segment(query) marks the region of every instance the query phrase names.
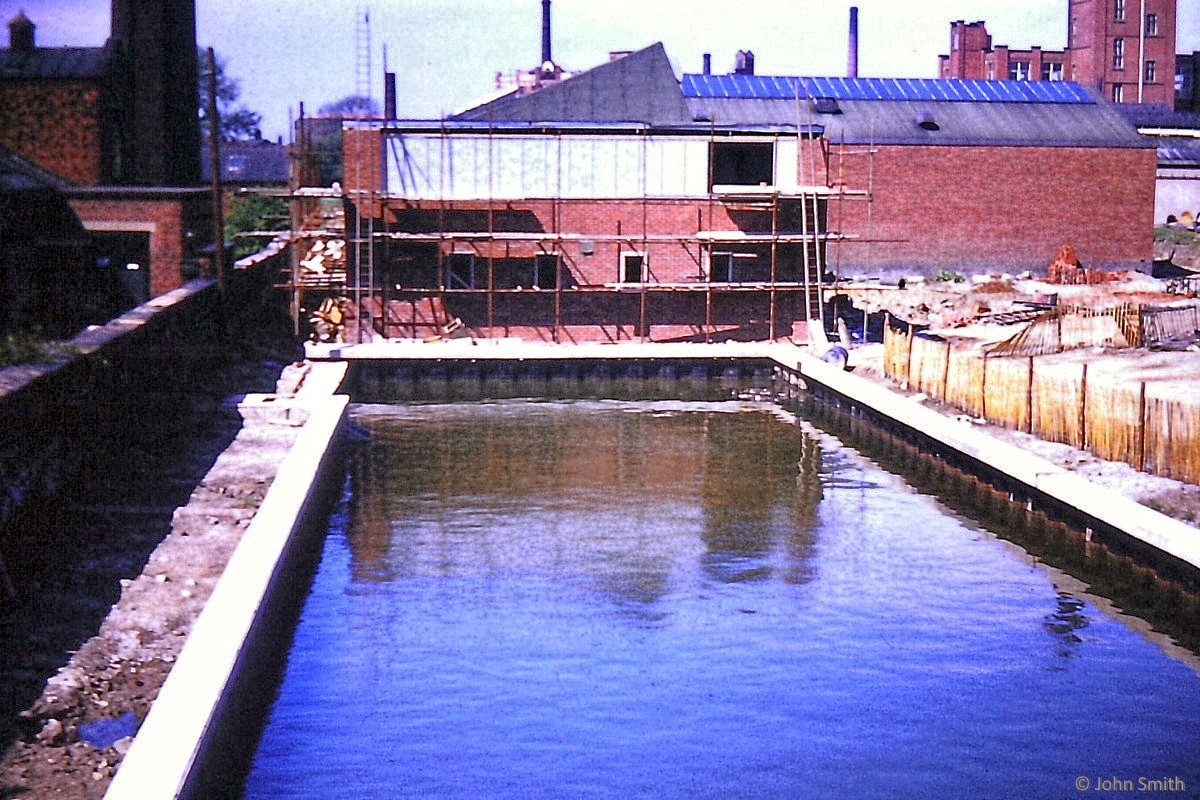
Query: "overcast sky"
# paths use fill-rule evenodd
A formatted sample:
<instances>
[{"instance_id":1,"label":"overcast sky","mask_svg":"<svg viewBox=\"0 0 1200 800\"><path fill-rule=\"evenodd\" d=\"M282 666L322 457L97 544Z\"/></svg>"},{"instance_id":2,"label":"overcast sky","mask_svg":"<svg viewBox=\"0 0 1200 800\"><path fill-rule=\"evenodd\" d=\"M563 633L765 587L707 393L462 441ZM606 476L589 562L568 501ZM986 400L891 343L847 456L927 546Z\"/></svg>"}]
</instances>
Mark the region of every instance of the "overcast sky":
<instances>
[{"instance_id":1,"label":"overcast sky","mask_svg":"<svg viewBox=\"0 0 1200 800\"><path fill-rule=\"evenodd\" d=\"M386 45L388 70L397 72L399 116L413 118L436 117L468 106L493 91L495 72L534 67L540 60L541 0L323 0L319 2L284 2L280 0L197 0L198 44L213 47L241 88L243 103L262 115L264 136L287 138L288 124L303 102L307 111L356 92L358 21L369 12L373 93L382 105L383 49ZM610 50L637 49L662 40L678 74L700 71L702 54L712 52L714 72L729 72L737 49L753 50L759 74L802 75L845 75L849 6L860 7L860 76L934 77L938 54L948 51L950 20L985 20L995 43L1023 49L1037 43L1051 50L1066 47L1066 0L827 0L553 0L553 57L568 70L582 70L605 61ZM111 30L108 0L0 0L4 22L22 8L35 23L38 45L101 45ZM1200 1L1179 0L1177 52L1200 50Z\"/></svg>"}]
</instances>

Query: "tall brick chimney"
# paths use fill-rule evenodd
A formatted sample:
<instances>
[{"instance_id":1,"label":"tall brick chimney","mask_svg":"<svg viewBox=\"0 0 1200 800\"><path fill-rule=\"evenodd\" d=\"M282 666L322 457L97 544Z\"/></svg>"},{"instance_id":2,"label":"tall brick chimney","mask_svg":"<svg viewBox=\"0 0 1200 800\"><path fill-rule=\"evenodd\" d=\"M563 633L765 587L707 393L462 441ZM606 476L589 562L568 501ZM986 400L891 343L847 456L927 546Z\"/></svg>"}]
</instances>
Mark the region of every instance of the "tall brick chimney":
<instances>
[{"instance_id":1,"label":"tall brick chimney","mask_svg":"<svg viewBox=\"0 0 1200 800\"><path fill-rule=\"evenodd\" d=\"M128 173L124 178L130 183L144 185L195 186L200 184L200 155L198 67L194 0L112 0L112 36L117 43L128 71L129 122L130 140L127 145Z\"/></svg>"},{"instance_id":2,"label":"tall brick chimney","mask_svg":"<svg viewBox=\"0 0 1200 800\"><path fill-rule=\"evenodd\" d=\"M35 25L25 14L22 8L8 23L10 35L10 50L15 53L24 54L32 53L35 48Z\"/></svg>"}]
</instances>

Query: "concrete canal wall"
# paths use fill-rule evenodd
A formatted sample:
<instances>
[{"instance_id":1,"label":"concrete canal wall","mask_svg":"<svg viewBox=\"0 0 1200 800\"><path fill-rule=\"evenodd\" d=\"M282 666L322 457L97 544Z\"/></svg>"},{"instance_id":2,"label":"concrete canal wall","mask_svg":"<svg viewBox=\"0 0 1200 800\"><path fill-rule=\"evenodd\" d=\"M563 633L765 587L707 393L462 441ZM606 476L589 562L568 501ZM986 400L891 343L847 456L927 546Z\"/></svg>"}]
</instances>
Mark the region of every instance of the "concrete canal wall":
<instances>
[{"instance_id":1,"label":"concrete canal wall","mask_svg":"<svg viewBox=\"0 0 1200 800\"><path fill-rule=\"evenodd\" d=\"M357 399L386 401L422 385L440 389L467 381L482 393L556 386L565 381L587 389L588 381L735 378L773 379L786 395L812 394L878 420L883 426L905 432L930 452L952 462L968 465L1009 490L1015 500L1079 522L1090 534L1135 542L1193 584L1200 565L1200 532L1119 496L1062 469L868 381L824 363L798 347L777 344L548 346L460 342L318 347L310 349L309 397L303 401L268 397L250 398L245 414L306 419L303 429L204 610L106 795L111 800L149 800L212 794L219 749L226 743L225 720L239 717L238 706L255 674L256 639L271 639L281 595L299 593L295 552L304 547L304 518L335 450L349 398L336 394L346 381Z\"/></svg>"}]
</instances>

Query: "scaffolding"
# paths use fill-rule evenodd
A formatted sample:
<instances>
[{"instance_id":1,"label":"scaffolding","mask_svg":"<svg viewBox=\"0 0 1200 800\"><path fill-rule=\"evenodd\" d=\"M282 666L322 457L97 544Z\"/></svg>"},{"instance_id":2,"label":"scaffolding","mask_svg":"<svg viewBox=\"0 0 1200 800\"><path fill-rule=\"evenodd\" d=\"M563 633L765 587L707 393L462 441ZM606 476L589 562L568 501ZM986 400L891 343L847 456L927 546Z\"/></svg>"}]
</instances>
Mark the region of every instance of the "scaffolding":
<instances>
[{"instance_id":1,"label":"scaffolding","mask_svg":"<svg viewBox=\"0 0 1200 800\"><path fill-rule=\"evenodd\" d=\"M653 198L646 190L646 146L641 147L642 196L622 201L640 203L641 230L596 230L563 230L564 209L571 203L606 203L606 199L564 198L561 167L553 178L557 188L550 197L527 200L492 196L494 126L487 124L488 197L468 201L446 197L445 170L439 172L439 197L414 199L410 193L384 191L380 176L387 165L364 164L361 147L343 165L352 188L304 186L312 143L301 109L290 188L292 253L285 288L290 291L293 319L299 332L306 291L328 292L335 283L343 283L352 302L351 341L442 333L456 322L451 307L456 299L482 298L485 309L481 335L492 338L498 329L497 306L511 297L552 296L552 323L528 324L547 329L552 342L569 340L564 306L581 298L596 295L637 296L636 338L650 339L653 325L691 326L708 343L722 330L714 318L714 300L724 296L761 295L767 300L766 332L770 340L781 337L780 301L799 299L805 322L824 322L830 244L834 245L833 270L837 272L841 243L852 240L869 241L875 147L852 151L797 123L796 136L799 186L785 190L772 186L714 186L711 150L718 137L714 127L708 134L709 168L707 197ZM531 286L501 284L497 279L497 250L512 246L535 253L534 275L538 275L537 256L553 262L553 281L535 279ZM621 253L617 280L583 282L567 258L567 245L578 250L606 245ZM347 256L344 271L309 275L300 267L307 240L331 240L343 236ZM766 251L767 280L719 280L713 274L714 257L739 255ZM651 319L651 300L683 293L704 295L704 322ZM683 249L697 264L692 280L658 280L649 250L673 244ZM671 232L657 229L651 220L653 206L674 201L696 206L696 223L691 230ZM537 205L546 223L540 231L510 230L497 223L497 214L515 204ZM395 250L414 245L432 248L434 279L431 286L410 281L412 255L397 257ZM436 221L431 231L393 230L397 208L427 212ZM846 201L867 200L868 237L846 233ZM865 189L847 188L845 161L857 155L869 157ZM455 255L471 257L471 281L456 286L448 263ZM747 213L755 222L732 231L716 224L719 212ZM456 231L448 223L451 213L471 210L484 225ZM313 212L329 200L341 206L344 222L340 227ZM627 278L624 253L642 254L636 281ZM799 250L800 269L781 272L780 257L785 250L791 257ZM426 301L431 318L418 320L416 306ZM357 123L379 130L384 137L387 129L376 120ZM486 265L486 280L478 281L475 263ZM561 155L564 135L558 130L553 145ZM406 319L393 317L406 304L410 312ZM830 230L835 202L837 230ZM445 121L438 128L446 137Z\"/></svg>"}]
</instances>

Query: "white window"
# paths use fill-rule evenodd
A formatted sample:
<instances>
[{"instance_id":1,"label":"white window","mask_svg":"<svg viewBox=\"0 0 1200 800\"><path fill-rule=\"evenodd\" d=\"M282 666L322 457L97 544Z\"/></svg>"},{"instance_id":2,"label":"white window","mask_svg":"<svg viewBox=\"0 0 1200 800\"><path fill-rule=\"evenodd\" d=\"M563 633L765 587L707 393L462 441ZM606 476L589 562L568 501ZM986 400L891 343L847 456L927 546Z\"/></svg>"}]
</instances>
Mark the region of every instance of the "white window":
<instances>
[{"instance_id":1,"label":"white window","mask_svg":"<svg viewBox=\"0 0 1200 800\"><path fill-rule=\"evenodd\" d=\"M1157 14L1150 13L1146 15L1145 26L1145 34L1148 36L1158 36Z\"/></svg>"},{"instance_id":2,"label":"white window","mask_svg":"<svg viewBox=\"0 0 1200 800\"><path fill-rule=\"evenodd\" d=\"M1152 83L1157 81L1157 72L1156 61L1152 60L1148 60L1145 64L1145 81Z\"/></svg>"},{"instance_id":3,"label":"white window","mask_svg":"<svg viewBox=\"0 0 1200 800\"><path fill-rule=\"evenodd\" d=\"M1114 21L1125 21L1125 0L1114 0Z\"/></svg>"},{"instance_id":4,"label":"white window","mask_svg":"<svg viewBox=\"0 0 1200 800\"><path fill-rule=\"evenodd\" d=\"M1031 70L1031 62L1026 60L1015 60L1010 62L1009 73L1009 80L1027 81L1030 80Z\"/></svg>"},{"instance_id":5,"label":"white window","mask_svg":"<svg viewBox=\"0 0 1200 800\"><path fill-rule=\"evenodd\" d=\"M646 265L645 254L637 251L622 251L620 255L620 270L618 282L625 283L641 283L645 281Z\"/></svg>"},{"instance_id":6,"label":"white window","mask_svg":"<svg viewBox=\"0 0 1200 800\"><path fill-rule=\"evenodd\" d=\"M1062 81L1064 76L1063 68L1063 64L1058 62L1043 62L1042 67L1042 80L1053 81Z\"/></svg>"},{"instance_id":7,"label":"white window","mask_svg":"<svg viewBox=\"0 0 1200 800\"><path fill-rule=\"evenodd\" d=\"M1120 38L1116 38L1113 42L1113 70L1123 70L1125 59L1125 46L1124 39Z\"/></svg>"},{"instance_id":8,"label":"white window","mask_svg":"<svg viewBox=\"0 0 1200 800\"><path fill-rule=\"evenodd\" d=\"M1124 102L1123 95L1123 85L1119 84L1112 84L1112 98L1113 102L1118 103Z\"/></svg>"}]
</instances>

